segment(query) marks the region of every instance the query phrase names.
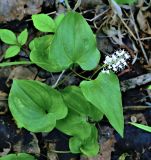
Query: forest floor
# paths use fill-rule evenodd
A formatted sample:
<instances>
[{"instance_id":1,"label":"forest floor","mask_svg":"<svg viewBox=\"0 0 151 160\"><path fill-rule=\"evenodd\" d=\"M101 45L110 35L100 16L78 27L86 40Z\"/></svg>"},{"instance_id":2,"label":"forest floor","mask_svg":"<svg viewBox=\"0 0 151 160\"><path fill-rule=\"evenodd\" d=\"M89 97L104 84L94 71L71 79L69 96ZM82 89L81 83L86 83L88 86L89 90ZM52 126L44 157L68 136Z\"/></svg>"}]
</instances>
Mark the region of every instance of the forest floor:
<instances>
[{"instance_id":1,"label":"forest floor","mask_svg":"<svg viewBox=\"0 0 151 160\"><path fill-rule=\"evenodd\" d=\"M86 158L79 155L69 154L59 154L51 152L51 150L68 150L68 137L56 130L48 134L35 134L23 129L18 129L8 108L7 99L13 78L24 79L38 79L52 85L54 84L60 74L53 74L45 71L35 66L15 66L0 68L0 156L15 152L25 152L38 155L40 160L120 160L151 160L151 134L149 133L129 125L128 122L136 122L151 126L151 91L146 88L151 84L151 5L151 1L141 0L134 5L121 5L122 17L119 18L117 10L116 8L110 6L106 0L96 0L92 1L88 0L83 0L77 11L83 15L96 35L98 48L101 52L102 62L106 55L110 55L119 49L125 49L132 57L128 64L127 68L120 72L118 72L121 88L125 123L125 129L124 138L121 138L109 124L105 117L98 125L100 140L101 153L96 158ZM48 0L43 3L41 0L36 7L24 4L16 4L16 8L20 8L20 14L16 11L8 13L9 8L6 17L0 13L0 28L6 28L18 33L27 28L30 34L30 40L37 36L39 33L33 26L30 15L32 13L48 13L53 19L58 14L66 11L65 4ZM63 85L65 86L73 84L78 85L82 79L73 73L69 76L66 72L61 78L67 77L68 80L65 81ZM0 62L3 62L3 54L7 47L8 46L0 42ZM19 55L11 59L11 61L23 59L24 52L19 54ZM74 7L74 1L72 1L70 6ZM22 13L23 8L25 10L25 15ZM80 73L80 69L76 71ZM24 5L24 8L20 6Z\"/></svg>"}]
</instances>

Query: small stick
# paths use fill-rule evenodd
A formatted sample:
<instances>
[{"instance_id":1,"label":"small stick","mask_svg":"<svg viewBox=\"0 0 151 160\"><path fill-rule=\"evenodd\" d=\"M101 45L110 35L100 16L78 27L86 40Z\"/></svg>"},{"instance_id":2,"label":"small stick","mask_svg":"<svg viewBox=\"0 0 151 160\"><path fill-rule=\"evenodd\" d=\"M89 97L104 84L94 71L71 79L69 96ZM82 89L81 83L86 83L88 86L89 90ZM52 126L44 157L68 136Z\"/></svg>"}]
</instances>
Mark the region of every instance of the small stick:
<instances>
[{"instance_id":1,"label":"small stick","mask_svg":"<svg viewBox=\"0 0 151 160\"><path fill-rule=\"evenodd\" d=\"M63 70L61 74L59 76L57 80L53 86L52 84L52 88L56 88L56 87L58 84L60 80L65 72L65 70Z\"/></svg>"},{"instance_id":2,"label":"small stick","mask_svg":"<svg viewBox=\"0 0 151 160\"><path fill-rule=\"evenodd\" d=\"M145 59L148 64L149 62L149 61L146 53L141 41L139 36L137 27L135 23L134 17L132 13L132 10L130 10L131 12L131 16L133 21L134 27L137 37L139 43L142 51Z\"/></svg>"}]
</instances>

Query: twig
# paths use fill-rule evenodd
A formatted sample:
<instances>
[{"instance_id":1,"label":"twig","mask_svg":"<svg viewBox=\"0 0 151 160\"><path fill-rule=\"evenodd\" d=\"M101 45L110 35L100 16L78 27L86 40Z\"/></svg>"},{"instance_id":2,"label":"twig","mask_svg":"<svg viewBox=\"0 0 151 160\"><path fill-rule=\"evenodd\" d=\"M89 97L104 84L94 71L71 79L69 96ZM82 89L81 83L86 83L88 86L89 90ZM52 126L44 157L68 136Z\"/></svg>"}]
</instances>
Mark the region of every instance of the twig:
<instances>
[{"instance_id":1,"label":"twig","mask_svg":"<svg viewBox=\"0 0 151 160\"><path fill-rule=\"evenodd\" d=\"M147 37L143 38L141 38L139 39L144 41L145 40L151 40L151 37Z\"/></svg>"},{"instance_id":2,"label":"twig","mask_svg":"<svg viewBox=\"0 0 151 160\"><path fill-rule=\"evenodd\" d=\"M134 27L137 37L139 43L142 51L145 59L148 64L149 62L149 61L146 53L141 41L139 36L137 27L135 23L134 17L132 13L132 10L130 8L131 15L133 22Z\"/></svg>"},{"instance_id":3,"label":"twig","mask_svg":"<svg viewBox=\"0 0 151 160\"><path fill-rule=\"evenodd\" d=\"M50 150L50 152L61 154L68 154L72 152L70 151L62 151Z\"/></svg>"},{"instance_id":4,"label":"twig","mask_svg":"<svg viewBox=\"0 0 151 160\"><path fill-rule=\"evenodd\" d=\"M137 86L145 85L146 84L151 82L151 73L148 73L137 77L126 80L120 82L121 86L121 90L124 92L130 89L132 89L136 87Z\"/></svg>"},{"instance_id":5,"label":"twig","mask_svg":"<svg viewBox=\"0 0 151 160\"><path fill-rule=\"evenodd\" d=\"M151 109L151 106L126 106L125 105L124 110L140 110Z\"/></svg>"},{"instance_id":6,"label":"twig","mask_svg":"<svg viewBox=\"0 0 151 160\"><path fill-rule=\"evenodd\" d=\"M63 70L61 74L59 76L57 80L53 86L52 84L52 88L56 88L56 87L58 84L60 80L65 72L65 70Z\"/></svg>"},{"instance_id":7,"label":"twig","mask_svg":"<svg viewBox=\"0 0 151 160\"><path fill-rule=\"evenodd\" d=\"M108 12L109 8L107 9L103 12L97 15L93 18L92 19L88 19L84 18L88 21L91 22L96 20L107 12Z\"/></svg>"},{"instance_id":8,"label":"twig","mask_svg":"<svg viewBox=\"0 0 151 160\"><path fill-rule=\"evenodd\" d=\"M124 21L122 18L122 17L119 16L119 17L121 21L125 27L129 32L134 39L137 40L137 38L136 37L128 26Z\"/></svg>"},{"instance_id":9,"label":"twig","mask_svg":"<svg viewBox=\"0 0 151 160\"><path fill-rule=\"evenodd\" d=\"M47 15L51 15L56 14L56 11L52 11L54 12L47 13ZM27 22L31 21L33 19L29 18L31 19L24 20Z\"/></svg>"}]
</instances>

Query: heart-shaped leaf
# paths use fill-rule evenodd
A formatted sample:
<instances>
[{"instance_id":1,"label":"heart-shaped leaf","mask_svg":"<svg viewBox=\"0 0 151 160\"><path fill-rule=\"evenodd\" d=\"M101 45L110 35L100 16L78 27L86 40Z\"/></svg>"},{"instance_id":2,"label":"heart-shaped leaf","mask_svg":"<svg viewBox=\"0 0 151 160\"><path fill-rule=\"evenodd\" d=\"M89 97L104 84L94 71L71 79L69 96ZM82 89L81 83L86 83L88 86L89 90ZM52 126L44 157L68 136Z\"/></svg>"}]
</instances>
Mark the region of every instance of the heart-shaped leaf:
<instances>
[{"instance_id":1,"label":"heart-shaped leaf","mask_svg":"<svg viewBox=\"0 0 151 160\"><path fill-rule=\"evenodd\" d=\"M104 73L100 73L96 80L88 81L83 81L80 85L81 88L84 95L88 101L89 101L95 106L102 112L105 114L111 124L122 137L123 135L124 123L123 112L122 108L121 95L119 83L117 76L114 73L110 72L110 74Z\"/></svg>"},{"instance_id":2,"label":"heart-shaped leaf","mask_svg":"<svg viewBox=\"0 0 151 160\"><path fill-rule=\"evenodd\" d=\"M31 50L30 57L31 61L32 61L40 66L43 66L43 68L46 68L44 69L49 70L50 68L50 62L47 56L48 50L49 52L49 47L51 44L53 37L53 35L47 35L42 37L36 38L32 41L31 42L29 46Z\"/></svg>"},{"instance_id":3,"label":"heart-shaped leaf","mask_svg":"<svg viewBox=\"0 0 151 160\"><path fill-rule=\"evenodd\" d=\"M30 57L32 61L44 69L45 69L51 72L59 72L71 66L71 65L76 63L79 64L82 69L87 70L91 70L96 67L98 63L100 58L100 54L97 48L96 47L96 42L95 38L91 29L83 17L79 13L73 12L68 12L61 22L58 28L57 29L51 44L48 51L45 52L45 54L41 54L41 51L36 54L33 52ZM48 65L47 66L42 64L43 63L47 63ZM49 64L49 68L47 67Z\"/></svg>"},{"instance_id":4,"label":"heart-shaped leaf","mask_svg":"<svg viewBox=\"0 0 151 160\"><path fill-rule=\"evenodd\" d=\"M57 27L58 27L65 16L64 14L61 14L57 16L54 21Z\"/></svg>"},{"instance_id":5,"label":"heart-shaped leaf","mask_svg":"<svg viewBox=\"0 0 151 160\"><path fill-rule=\"evenodd\" d=\"M13 83L9 96L9 107L12 114L17 123L19 128L23 127L30 131L35 132L48 132L52 130L55 126L56 124L56 120L59 120L65 117L67 113L67 109L65 104L64 103L60 93L57 90L53 89L45 84L42 83L37 81L27 80L14 80Z\"/></svg>"},{"instance_id":6,"label":"heart-shaped leaf","mask_svg":"<svg viewBox=\"0 0 151 160\"><path fill-rule=\"evenodd\" d=\"M81 153L89 157L96 156L98 154L99 150L98 138L98 134L97 130L95 126L91 125L91 132L90 136L86 139L85 140L81 140L80 138L75 136L75 137L70 138L69 143L69 147L72 153Z\"/></svg>"},{"instance_id":7,"label":"heart-shaped leaf","mask_svg":"<svg viewBox=\"0 0 151 160\"><path fill-rule=\"evenodd\" d=\"M65 102L68 107L80 114L82 114L88 117L92 118L92 120L98 121L102 119L103 117L103 113L97 108L93 105L87 101L87 100L84 96L81 90L82 89L76 86L69 86L67 87L61 92Z\"/></svg>"},{"instance_id":8,"label":"heart-shaped leaf","mask_svg":"<svg viewBox=\"0 0 151 160\"><path fill-rule=\"evenodd\" d=\"M36 160L33 156L25 153L20 153L16 154L9 154L5 156L0 158L0 160Z\"/></svg>"},{"instance_id":9,"label":"heart-shaped leaf","mask_svg":"<svg viewBox=\"0 0 151 160\"><path fill-rule=\"evenodd\" d=\"M68 115L63 119L59 121L57 121L57 123L56 128L60 130L62 132L70 136L76 136L82 138L80 139L85 139L90 136L91 130L91 125L87 122L87 118L76 112L74 110L68 109Z\"/></svg>"}]
</instances>

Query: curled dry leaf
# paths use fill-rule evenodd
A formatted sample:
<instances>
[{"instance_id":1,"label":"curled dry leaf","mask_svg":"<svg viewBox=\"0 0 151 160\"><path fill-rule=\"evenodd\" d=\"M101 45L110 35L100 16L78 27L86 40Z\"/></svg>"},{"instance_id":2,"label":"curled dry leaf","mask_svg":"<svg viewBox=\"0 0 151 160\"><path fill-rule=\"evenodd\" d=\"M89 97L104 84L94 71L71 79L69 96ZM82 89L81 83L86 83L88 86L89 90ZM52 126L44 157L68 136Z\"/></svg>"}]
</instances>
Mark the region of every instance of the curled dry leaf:
<instances>
[{"instance_id":1,"label":"curled dry leaf","mask_svg":"<svg viewBox=\"0 0 151 160\"><path fill-rule=\"evenodd\" d=\"M10 81L14 79L30 79L28 80L33 79L35 79L37 72L37 69L35 68L30 69L26 67L21 66L17 66L19 67L14 68L10 74L8 78L6 83L7 83L8 86L10 86ZM38 76L36 79L37 80L43 81L42 80L42 78L41 80Z\"/></svg>"},{"instance_id":2,"label":"curled dry leaf","mask_svg":"<svg viewBox=\"0 0 151 160\"><path fill-rule=\"evenodd\" d=\"M151 27L149 22L148 19L151 18L151 12L147 11L142 11L144 10L140 9L137 15L137 21L141 30L146 33L149 34L151 34Z\"/></svg>"},{"instance_id":3,"label":"curled dry leaf","mask_svg":"<svg viewBox=\"0 0 151 160\"><path fill-rule=\"evenodd\" d=\"M38 154L39 156L40 152L40 149L38 144L38 140L35 134L34 133L30 133L30 134L24 136L28 136L26 138L28 138L28 141L25 142L24 139L25 137L21 137L21 139L16 143L11 147L13 147L13 151L17 152L18 153L24 152L34 154Z\"/></svg>"}]
</instances>

